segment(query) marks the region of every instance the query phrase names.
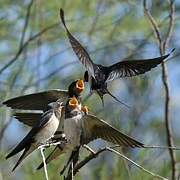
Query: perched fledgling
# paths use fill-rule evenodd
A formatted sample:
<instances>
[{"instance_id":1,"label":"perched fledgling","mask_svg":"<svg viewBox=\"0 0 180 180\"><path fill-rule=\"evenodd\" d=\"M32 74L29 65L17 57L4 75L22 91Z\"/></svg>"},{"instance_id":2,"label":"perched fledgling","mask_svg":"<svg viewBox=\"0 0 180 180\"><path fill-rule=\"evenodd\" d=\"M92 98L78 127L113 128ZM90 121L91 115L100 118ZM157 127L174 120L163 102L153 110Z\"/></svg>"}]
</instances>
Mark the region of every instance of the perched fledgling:
<instances>
[{"instance_id":1,"label":"perched fledgling","mask_svg":"<svg viewBox=\"0 0 180 180\"><path fill-rule=\"evenodd\" d=\"M88 114L88 109L85 105L81 107L81 112L79 111L78 102L75 98L74 98L67 102L65 109L64 132L65 135L67 140L67 144L64 146L56 146L55 148L49 155L46 159L46 163L48 163L59 156L64 153L66 153L66 162L64 167L60 174L62 174L68 165L73 162L74 166L77 162L79 154L79 150L82 145L87 144L92 141L99 138L124 147L138 147L140 148L144 146L142 143L126 135L110 125L106 122L100 119L93 115ZM37 169L39 169L43 167L43 163L41 163L38 167Z\"/></svg>"},{"instance_id":2,"label":"perched fledgling","mask_svg":"<svg viewBox=\"0 0 180 180\"><path fill-rule=\"evenodd\" d=\"M61 115L62 107L63 109L62 103L58 102L53 102L55 103L51 103L51 108L42 114L41 118L40 119L33 127L20 143L6 156L6 160L7 159L24 150L21 156L18 161L14 167L12 171L14 171L19 164L31 153L41 145L45 143L51 138L55 135L54 134L58 128L59 124L59 120L61 119Z\"/></svg>"}]
</instances>

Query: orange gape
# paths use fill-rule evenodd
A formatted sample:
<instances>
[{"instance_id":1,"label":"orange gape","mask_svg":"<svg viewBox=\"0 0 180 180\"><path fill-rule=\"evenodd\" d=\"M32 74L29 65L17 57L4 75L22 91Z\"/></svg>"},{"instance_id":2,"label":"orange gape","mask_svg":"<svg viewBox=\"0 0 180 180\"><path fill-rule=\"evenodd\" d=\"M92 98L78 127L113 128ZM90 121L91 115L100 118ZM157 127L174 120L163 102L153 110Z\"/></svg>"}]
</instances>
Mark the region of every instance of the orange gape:
<instances>
[{"instance_id":1,"label":"orange gape","mask_svg":"<svg viewBox=\"0 0 180 180\"><path fill-rule=\"evenodd\" d=\"M84 106L80 109L86 114L88 114L89 110L87 106Z\"/></svg>"},{"instance_id":2,"label":"orange gape","mask_svg":"<svg viewBox=\"0 0 180 180\"><path fill-rule=\"evenodd\" d=\"M71 98L69 102L69 106L74 109L78 107L78 102L76 98L74 97L72 98Z\"/></svg>"},{"instance_id":3,"label":"orange gape","mask_svg":"<svg viewBox=\"0 0 180 180\"><path fill-rule=\"evenodd\" d=\"M84 84L83 80L78 80L76 83L76 88L79 94L80 93L84 90Z\"/></svg>"}]
</instances>

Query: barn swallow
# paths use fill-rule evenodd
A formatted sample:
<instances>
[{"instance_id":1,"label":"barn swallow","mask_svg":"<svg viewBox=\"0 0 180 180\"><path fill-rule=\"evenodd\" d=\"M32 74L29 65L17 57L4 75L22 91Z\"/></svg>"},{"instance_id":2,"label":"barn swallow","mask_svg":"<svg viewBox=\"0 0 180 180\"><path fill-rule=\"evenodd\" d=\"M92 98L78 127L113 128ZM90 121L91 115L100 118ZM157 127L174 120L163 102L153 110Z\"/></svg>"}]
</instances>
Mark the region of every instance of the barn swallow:
<instances>
[{"instance_id":1,"label":"barn swallow","mask_svg":"<svg viewBox=\"0 0 180 180\"><path fill-rule=\"evenodd\" d=\"M121 61L109 66L104 66L100 64L96 64L92 61L90 56L86 50L75 37L71 34L66 25L64 17L64 12L61 8L60 11L60 17L63 25L65 29L71 45L73 50L77 56L80 62L84 65L87 70L84 75L84 78L85 82L89 82L91 91L90 94L92 94L94 90L100 97L103 103L103 97L105 94L109 94L111 96L117 101L126 106L128 106L122 102L115 97L115 96L111 94L107 88L107 84L112 81L119 78L136 76L147 72L156 67L157 65L162 63L174 50L174 49L168 54L166 55L150 59L133 60Z\"/></svg>"},{"instance_id":2,"label":"barn swallow","mask_svg":"<svg viewBox=\"0 0 180 180\"><path fill-rule=\"evenodd\" d=\"M61 102L56 102L55 103L51 103L51 109L47 110L41 117L41 118L32 128L29 132L19 144L6 156L6 160L7 159L24 150L21 156L18 161L14 167L12 171L14 171L19 164L31 153L41 145L47 142L54 134L58 128L59 124L59 121L61 117L61 112L63 107Z\"/></svg>"},{"instance_id":3,"label":"barn swallow","mask_svg":"<svg viewBox=\"0 0 180 180\"><path fill-rule=\"evenodd\" d=\"M66 102L69 97L73 97L74 96L79 99L80 97L81 92L84 90L84 84L83 80L76 80L69 85L68 90L64 90L56 89L45 91L40 92L26 95L10 99L2 103L2 104L12 108L13 109L33 110L42 110L42 111L46 110L48 104L52 102L57 102L55 101L59 100L59 102Z\"/></svg>"},{"instance_id":4,"label":"barn swallow","mask_svg":"<svg viewBox=\"0 0 180 180\"><path fill-rule=\"evenodd\" d=\"M66 110L65 116L66 118L64 122L65 131L64 132L65 135L67 140L67 143L71 143L72 144L67 144L64 147L56 146L46 159L46 163L48 163L59 156L64 153L66 153L70 150L71 150L68 154L69 160L66 162L72 162L76 163L78 156L79 149L82 145L87 144L92 141L96 139L100 138L106 141L122 146L131 147L133 148L138 147L140 148L144 146L143 143L142 143L123 133L118 130L103 120L102 120L95 116L88 113L88 109L86 106L82 106L80 112L84 114L78 114L79 110L79 108L75 108L76 107L78 102L75 100L69 102L68 106L65 108ZM66 163L66 164L61 172L62 173L65 169L67 167L68 163ZM41 163L37 169L39 169L43 167L43 163ZM72 104L75 104L74 105L75 110L72 110ZM74 119L71 118L74 117Z\"/></svg>"},{"instance_id":5,"label":"barn swallow","mask_svg":"<svg viewBox=\"0 0 180 180\"><path fill-rule=\"evenodd\" d=\"M33 109L40 109L44 111L47 110L49 105L51 108L51 103L48 104L46 108L44 103L46 103L50 102L50 97L49 100L45 102L42 97L46 97L45 99L49 99L47 98L49 96L53 97L49 94L53 94L51 93L53 90L49 91L49 93L47 93L47 91L44 93L37 93L23 96L8 100L5 102L3 103L13 108L28 109L28 108ZM84 84L83 80L78 80L73 82L69 85L68 90L66 94L66 96L60 96L62 97L57 100L59 102L64 101L62 102L67 102L64 100L74 96L78 99L80 105L81 98L81 94L84 89ZM22 112L18 113L15 113L14 116L18 121L23 123L26 125L33 127L41 117L43 113L44 112ZM56 136L60 136L63 131L63 124L65 113L63 109L62 111L62 115L61 117L59 126L56 133L55 134ZM38 100L39 105L33 104L31 103L30 99L35 99L33 98L37 99L36 98L40 100L40 103ZM24 103L29 103L27 102L30 101L31 106L29 106ZM59 97L61 97L57 95L57 99ZM60 92L65 92L64 90ZM22 106L25 105L25 108Z\"/></svg>"},{"instance_id":6,"label":"barn swallow","mask_svg":"<svg viewBox=\"0 0 180 180\"><path fill-rule=\"evenodd\" d=\"M78 159L79 153L80 144L81 132L82 132L81 121L83 113L80 108L78 100L74 97L68 100L65 107L65 116L63 128L63 133L65 134L66 142L65 144L61 145L57 145L50 155L46 158L46 163L50 162L52 160L60 155L64 153L66 153L66 156L65 165L61 173L61 175L72 161L74 165L75 165ZM39 169L44 166L42 162L39 167L36 169Z\"/></svg>"}]
</instances>

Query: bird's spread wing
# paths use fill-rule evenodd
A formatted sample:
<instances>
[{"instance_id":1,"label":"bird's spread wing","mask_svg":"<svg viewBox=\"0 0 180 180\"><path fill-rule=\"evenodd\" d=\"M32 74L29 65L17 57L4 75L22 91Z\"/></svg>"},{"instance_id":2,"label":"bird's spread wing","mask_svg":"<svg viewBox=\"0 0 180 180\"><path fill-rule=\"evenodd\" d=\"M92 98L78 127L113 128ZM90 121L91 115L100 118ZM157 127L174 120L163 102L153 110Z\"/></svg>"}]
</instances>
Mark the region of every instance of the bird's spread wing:
<instances>
[{"instance_id":1,"label":"bird's spread wing","mask_svg":"<svg viewBox=\"0 0 180 180\"><path fill-rule=\"evenodd\" d=\"M87 143L95 139L100 138L110 142L116 144L123 146L132 147L143 147L143 144L132 138L123 133L116 129L106 122L100 119L95 116L91 115L85 115L83 121L84 119L84 125L83 138L83 142L86 143Z\"/></svg>"},{"instance_id":2,"label":"bird's spread wing","mask_svg":"<svg viewBox=\"0 0 180 180\"><path fill-rule=\"evenodd\" d=\"M45 126L46 126L47 122L49 121L53 114L53 112L54 111L50 110L46 112L41 116L41 118L36 123L33 127L29 132L17 146L6 156L6 159L9 158L14 155L21 151L25 148L29 147L30 149L31 143L33 143L35 135Z\"/></svg>"},{"instance_id":3,"label":"bird's spread wing","mask_svg":"<svg viewBox=\"0 0 180 180\"><path fill-rule=\"evenodd\" d=\"M44 91L37 93L35 93L27 95L21 96L7 100L8 101L3 102L3 104L14 109L32 110L42 110L46 109L46 108L49 103L57 101L59 99L63 99L60 101L64 101L66 100L68 96L68 92L66 90L54 89L52 90Z\"/></svg>"},{"instance_id":4,"label":"bird's spread wing","mask_svg":"<svg viewBox=\"0 0 180 180\"><path fill-rule=\"evenodd\" d=\"M60 11L60 17L63 24L65 28L71 45L73 50L76 54L80 61L86 68L91 75L92 76L95 78L94 69L95 65L96 66L92 61L88 53L85 49L78 41L74 36L73 38L73 36L68 29L65 23L64 16L64 12L61 8Z\"/></svg>"},{"instance_id":5,"label":"bird's spread wing","mask_svg":"<svg viewBox=\"0 0 180 180\"><path fill-rule=\"evenodd\" d=\"M14 116L19 122L21 122L26 125L33 127L37 122L38 121L41 119L42 113L15 113Z\"/></svg>"},{"instance_id":6,"label":"bird's spread wing","mask_svg":"<svg viewBox=\"0 0 180 180\"><path fill-rule=\"evenodd\" d=\"M130 77L142 74L149 71L153 68L157 66L158 64L162 63L162 61L168 57L171 53L169 53L169 54L155 58L151 59L138 60L134 60L122 61L112 65L108 67L107 76L108 77L106 81L106 82L111 81L118 78L123 77Z\"/></svg>"}]
</instances>

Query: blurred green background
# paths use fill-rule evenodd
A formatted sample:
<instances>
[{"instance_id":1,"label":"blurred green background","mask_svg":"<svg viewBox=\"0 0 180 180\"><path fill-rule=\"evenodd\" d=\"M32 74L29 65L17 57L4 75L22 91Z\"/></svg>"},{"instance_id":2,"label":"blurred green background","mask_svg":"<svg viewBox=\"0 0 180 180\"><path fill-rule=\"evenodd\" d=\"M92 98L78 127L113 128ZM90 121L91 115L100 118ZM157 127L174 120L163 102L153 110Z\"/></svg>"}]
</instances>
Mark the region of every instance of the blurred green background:
<instances>
[{"instance_id":1,"label":"blurred green background","mask_svg":"<svg viewBox=\"0 0 180 180\"><path fill-rule=\"evenodd\" d=\"M71 48L62 25L59 18L59 9L64 8L67 25L73 34L88 50L93 61L105 65L109 65L127 58L131 59L152 58L160 55L159 48L151 27L147 19L144 14L142 1L138 0L96 0L68 0L54 0L50 1L36 0L32 1L28 0L18 0L14 1L6 0L0 0L0 102L9 98L42 90L55 88L66 89L70 82L78 78L82 78L85 69L78 61ZM89 108L92 113L105 120L124 132L134 137L140 141L148 145L166 145L166 135L164 119L164 90L161 78L161 65L149 72L138 77L120 79L115 81L110 84L109 88L113 94L132 107L129 109L125 108L108 96L105 96L105 105L104 110L98 96L95 94L84 102ZM13 112L3 106L0 110L0 179L11 180L26 179L24 180L36 179L40 180L45 179L44 172L35 170L41 161L41 156L38 150L28 157L16 171L11 174L11 170L17 160L18 156L14 157L9 160L5 160L5 156L10 150L14 146L20 141L30 128L22 124L12 117ZM105 180L114 179L122 180L126 179L141 180L149 180L153 177L138 169L131 164L126 162L116 155L107 152L102 154L82 168L75 179L84 179L88 180L101 179ZM168 47L167 54L172 48L176 48L175 52L169 59L167 63L170 86L171 105L170 106L170 115L173 131L173 137L175 142L175 146L180 146L180 130L179 132L180 123L179 119L180 113L179 109L180 101L180 76L179 59L180 24L179 17L180 1L177 0L173 33ZM127 148L122 150L130 158L151 171L166 177L171 177L171 166L168 150L132 149ZM163 37L167 32L169 6L168 1L160 0L153 1L149 0L148 6L152 14L160 25L160 29ZM63 156L47 166L50 180L64 179L59 174L59 173L64 164ZM99 140L89 144L95 149L105 146L107 143ZM87 89L83 96L85 100L89 90L88 84L86 84ZM180 152L176 152L178 166L179 168ZM88 153L85 149L81 154L81 159ZM10 62L13 62L5 69L1 69Z\"/></svg>"}]
</instances>

